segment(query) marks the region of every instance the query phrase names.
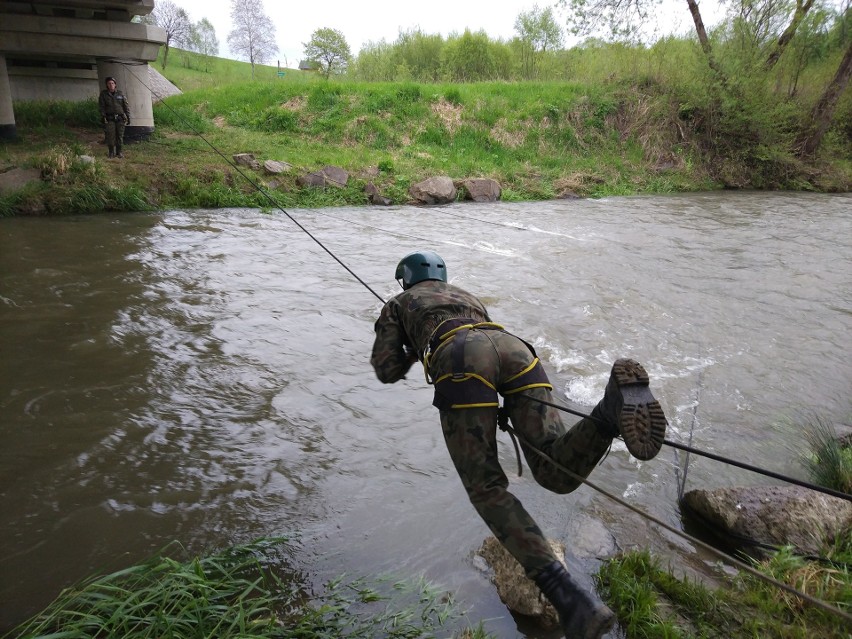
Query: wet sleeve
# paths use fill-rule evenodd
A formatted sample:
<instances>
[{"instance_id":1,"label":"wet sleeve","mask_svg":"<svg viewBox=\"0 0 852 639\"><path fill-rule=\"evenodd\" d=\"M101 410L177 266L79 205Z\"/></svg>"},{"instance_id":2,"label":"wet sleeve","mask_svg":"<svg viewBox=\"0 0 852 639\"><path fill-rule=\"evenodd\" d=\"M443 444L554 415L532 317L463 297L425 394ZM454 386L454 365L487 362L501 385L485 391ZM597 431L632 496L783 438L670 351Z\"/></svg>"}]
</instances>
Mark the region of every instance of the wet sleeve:
<instances>
[{"instance_id":1,"label":"wet sleeve","mask_svg":"<svg viewBox=\"0 0 852 639\"><path fill-rule=\"evenodd\" d=\"M384 383L393 383L403 378L416 359L408 355L405 350L406 337L404 329L400 321L393 300L383 307L381 314L375 325L375 339L372 352L371 362L378 379Z\"/></svg>"}]
</instances>

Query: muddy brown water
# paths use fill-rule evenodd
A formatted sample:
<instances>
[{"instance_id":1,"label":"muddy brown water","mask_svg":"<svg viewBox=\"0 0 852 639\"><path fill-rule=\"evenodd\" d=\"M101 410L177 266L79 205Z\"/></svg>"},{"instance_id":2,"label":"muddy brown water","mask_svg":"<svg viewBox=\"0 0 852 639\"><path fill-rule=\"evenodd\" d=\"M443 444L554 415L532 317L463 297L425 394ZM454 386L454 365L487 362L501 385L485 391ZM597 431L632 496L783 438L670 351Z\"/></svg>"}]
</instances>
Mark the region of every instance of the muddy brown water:
<instances>
[{"instance_id":1,"label":"muddy brown water","mask_svg":"<svg viewBox=\"0 0 852 639\"><path fill-rule=\"evenodd\" d=\"M342 573L420 575L454 591L474 619L502 638L537 634L507 613L472 556L488 532L469 504L446 455L429 389L416 369L397 386L380 385L369 367L372 326L382 303L283 214L250 210L199 211L0 221L0 628L7 628L46 605L62 588L94 573L113 571L150 556L174 539L197 553L264 536L292 534L291 561L318 583ZM600 397L612 360L627 355L644 362L671 423L668 437L722 455L804 479L797 457L805 446L794 417L814 407L837 422L849 416L852 381L852 199L848 195L714 193L671 196L423 208L293 210L289 212L385 300L399 290L392 278L397 259L410 250L433 247L446 259L451 281L481 296L495 320L534 343L563 402L587 410ZM501 454L513 488L549 535L575 551L568 563L587 585L601 553L640 545L697 566L712 562L687 542L659 530L586 486L568 496L553 495L536 486L527 472L517 478L512 444L502 435ZM675 468L685 460L668 447L654 461L639 463L618 443L591 478L603 488L680 528ZM686 488L773 483L744 470L692 457Z\"/></svg>"}]
</instances>

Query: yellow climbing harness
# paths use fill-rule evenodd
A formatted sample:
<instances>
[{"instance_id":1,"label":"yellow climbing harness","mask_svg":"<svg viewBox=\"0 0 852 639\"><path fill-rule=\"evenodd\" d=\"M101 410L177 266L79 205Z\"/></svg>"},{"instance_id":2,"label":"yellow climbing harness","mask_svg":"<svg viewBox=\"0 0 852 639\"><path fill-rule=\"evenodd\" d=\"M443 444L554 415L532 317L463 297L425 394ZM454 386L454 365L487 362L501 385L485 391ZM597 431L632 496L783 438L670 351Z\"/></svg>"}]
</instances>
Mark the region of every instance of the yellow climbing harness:
<instances>
[{"instance_id":1,"label":"yellow climbing harness","mask_svg":"<svg viewBox=\"0 0 852 639\"><path fill-rule=\"evenodd\" d=\"M449 409L499 407L499 394L507 395L534 388L545 388L552 389L545 372L532 346L524 342L534 356L533 361L521 371L504 382L498 387L477 373L464 371L464 347L467 331L476 329L505 331L504 327L493 322L479 322L466 318L454 318L443 322L435 329L424 354L423 363L427 382L435 386L433 405L443 410ZM452 372L446 373L433 380L429 372L429 363L436 353L450 343L453 343L452 362Z\"/></svg>"}]
</instances>

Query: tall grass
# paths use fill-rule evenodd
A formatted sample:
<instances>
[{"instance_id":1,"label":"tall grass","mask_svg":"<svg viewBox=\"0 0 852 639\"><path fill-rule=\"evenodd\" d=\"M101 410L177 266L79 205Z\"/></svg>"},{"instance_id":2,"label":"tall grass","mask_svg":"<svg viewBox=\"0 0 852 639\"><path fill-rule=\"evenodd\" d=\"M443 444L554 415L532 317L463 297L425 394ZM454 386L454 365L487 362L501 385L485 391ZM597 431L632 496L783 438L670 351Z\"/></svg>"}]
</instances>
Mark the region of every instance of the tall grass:
<instances>
[{"instance_id":1,"label":"tall grass","mask_svg":"<svg viewBox=\"0 0 852 639\"><path fill-rule=\"evenodd\" d=\"M92 98L78 102L58 101L38 101L16 102L14 107L16 124L19 128L54 129L68 126L75 127L99 126L100 120L97 98Z\"/></svg>"},{"instance_id":2,"label":"tall grass","mask_svg":"<svg viewBox=\"0 0 852 639\"><path fill-rule=\"evenodd\" d=\"M852 494L852 442L848 441L844 444L838 437L830 420L817 413L813 413L803 420L802 428L803 434L809 446L809 452L801 457L801 462L807 471L812 482L818 485Z\"/></svg>"},{"instance_id":3,"label":"tall grass","mask_svg":"<svg viewBox=\"0 0 852 639\"><path fill-rule=\"evenodd\" d=\"M602 594L617 615L627 638L664 639L703 637L723 639L814 639L848 639L848 629L844 618L800 601L774 586L747 573L741 573L720 588L712 589L698 582L675 576L647 551L633 551L608 560L602 565L597 578ZM756 566L763 573L848 612L852 599L852 579L848 567L816 564L794 556L786 549ZM836 545L830 553L835 561L848 563L852 557L849 539Z\"/></svg>"},{"instance_id":4,"label":"tall grass","mask_svg":"<svg viewBox=\"0 0 852 639\"><path fill-rule=\"evenodd\" d=\"M381 637L407 639L452 634L451 628L462 616L452 597L425 582L393 582L387 579L363 580L338 578L328 583L320 595L312 595L294 574L283 574L277 555L286 538L273 538L236 546L207 557L181 560L170 557L177 549L173 548L149 560L108 575L91 578L62 592L45 610L5 635L3 639L80 639L98 637L121 639L157 639L169 636L189 639L272 638L315 639L345 636L367 638ZM480 628L466 630L466 637L486 639Z\"/></svg>"}]
</instances>

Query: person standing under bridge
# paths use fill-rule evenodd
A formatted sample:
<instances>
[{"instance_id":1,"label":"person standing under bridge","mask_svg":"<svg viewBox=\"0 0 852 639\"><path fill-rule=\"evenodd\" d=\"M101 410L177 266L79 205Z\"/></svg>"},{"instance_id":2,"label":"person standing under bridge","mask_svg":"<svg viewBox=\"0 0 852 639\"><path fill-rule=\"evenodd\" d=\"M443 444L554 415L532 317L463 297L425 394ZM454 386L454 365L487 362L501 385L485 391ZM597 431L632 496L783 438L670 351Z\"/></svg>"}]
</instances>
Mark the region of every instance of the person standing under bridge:
<instances>
[{"instance_id":1,"label":"person standing under bridge","mask_svg":"<svg viewBox=\"0 0 852 639\"><path fill-rule=\"evenodd\" d=\"M100 92L99 99L99 108L102 121L104 126L109 158L123 158L122 147L125 127L130 124L130 109L126 98L121 91L117 91L117 85L114 77L107 77L105 81L105 89Z\"/></svg>"},{"instance_id":2,"label":"person standing under bridge","mask_svg":"<svg viewBox=\"0 0 852 639\"><path fill-rule=\"evenodd\" d=\"M567 639L598 639L615 624L615 614L594 595L579 587L553 552L541 529L516 497L508 491L508 480L498 461L496 437L497 421L509 417L520 440L525 457L537 483L557 494L567 494L582 484L534 452L533 446L579 477L587 477L609 448L614 437L621 435L633 456L643 460L654 458L661 448L667 424L663 410L650 391L648 374L636 360L620 359L614 362L604 396L588 416L566 430L558 410L550 405L552 386L532 346L491 320L484 305L473 295L447 282L447 267L437 252L421 251L404 256L397 266L396 277L404 290L385 304L376 323L371 363L380 382L393 383L403 379L415 361L422 361L428 382L436 388L433 403L438 408L446 446L473 506L497 538L515 558L555 608ZM499 407L499 396L504 397L504 407Z\"/></svg>"}]
</instances>

